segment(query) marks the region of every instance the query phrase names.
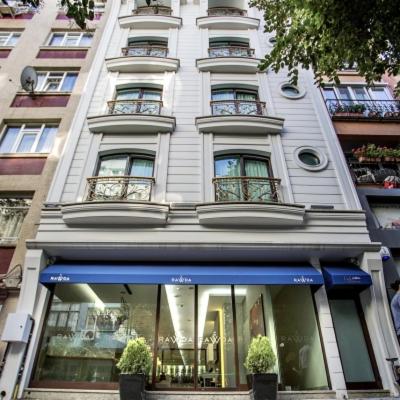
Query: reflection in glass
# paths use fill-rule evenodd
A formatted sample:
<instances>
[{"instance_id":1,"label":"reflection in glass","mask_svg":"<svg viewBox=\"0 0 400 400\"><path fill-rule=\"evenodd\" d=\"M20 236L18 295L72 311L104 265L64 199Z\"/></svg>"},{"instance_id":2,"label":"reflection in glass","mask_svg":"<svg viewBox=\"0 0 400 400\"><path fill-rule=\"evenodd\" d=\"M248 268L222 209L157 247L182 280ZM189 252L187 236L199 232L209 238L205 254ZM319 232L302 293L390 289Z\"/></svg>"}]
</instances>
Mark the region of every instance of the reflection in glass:
<instances>
[{"instance_id":1,"label":"reflection in glass","mask_svg":"<svg viewBox=\"0 0 400 400\"><path fill-rule=\"evenodd\" d=\"M198 383L201 388L232 388L236 387L235 355L235 348L233 326L232 297L230 284L225 286L199 286L198 293Z\"/></svg>"},{"instance_id":2,"label":"reflection in glass","mask_svg":"<svg viewBox=\"0 0 400 400\"><path fill-rule=\"evenodd\" d=\"M330 304L333 321L346 383L375 382L375 378L368 350L359 315L357 309L355 301L351 299L331 299Z\"/></svg>"},{"instance_id":3,"label":"reflection in glass","mask_svg":"<svg viewBox=\"0 0 400 400\"><path fill-rule=\"evenodd\" d=\"M328 385L322 350L310 286L270 286L273 313L277 342L277 346L280 369L280 381L283 390L318 390L327 389Z\"/></svg>"},{"instance_id":4,"label":"reflection in glass","mask_svg":"<svg viewBox=\"0 0 400 400\"><path fill-rule=\"evenodd\" d=\"M165 388L194 388L194 342L195 338L194 325L194 286L176 285L166 285L162 287L161 296L159 330L158 337L157 366L155 387L160 389Z\"/></svg>"},{"instance_id":5,"label":"reflection in glass","mask_svg":"<svg viewBox=\"0 0 400 400\"><path fill-rule=\"evenodd\" d=\"M135 285L104 285L70 284L56 286L55 293L50 308L40 349L34 380L46 380L88 382L116 382L118 378L118 371L115 366L129 338L144 337L152 350L154 342L157 287L152 285L145 286Z\"/></svg>"}]
</instances>

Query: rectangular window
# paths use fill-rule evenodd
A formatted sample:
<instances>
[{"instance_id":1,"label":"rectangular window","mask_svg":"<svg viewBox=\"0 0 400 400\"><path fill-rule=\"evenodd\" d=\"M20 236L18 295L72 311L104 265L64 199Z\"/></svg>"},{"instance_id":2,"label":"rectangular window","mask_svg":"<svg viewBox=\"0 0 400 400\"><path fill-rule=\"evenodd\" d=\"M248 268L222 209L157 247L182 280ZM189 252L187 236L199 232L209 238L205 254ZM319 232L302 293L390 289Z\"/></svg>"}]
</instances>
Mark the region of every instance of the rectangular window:
<instances>
[{"instance_id":1,"label":"rectangular window","mask_svg":"<svg viewBox=\"0 0 400 400\"><path fill-rule=\"evenodd\" d=\"M74 72L38 72L38 83L35 90L39 92L72 92L76 80L79 73Z\"/></svg>"},{"instance_id":2,"label":"rectangular window","mask_svg":"<svg viewBox=\"0 0 400 400\"><path fill-rule=\"evenodd\" d=\"M93 38L93 34L89 33L77 32L58 32L56 33L52 33L48 43L49 46L74 47L89 47Z\"/></svg>"},{"instance_id":3,"label":"rectangular window","mask_svg":"<svg viewBox=\"0 0 400 400\"><path fill-rule=\"evenodd\" d=\"M16 241L19 235L23 221L28 211L31 204L31 199L23 198L0 198L0 243L5 244Z\"/></svg>"},{"instance_id":4,"label":"rectangular window","mask_svg":"<svg viewBox=\"0 0 400 400\"><path fill-rule=\"evenodd\" d=\"M25 124L20 126L7 126L5 129L0 142L0 153L47 153L51 152L56 134L57 134L57 127L43 124L41 125L29 125Z\"/></svg>"},{"instance_id":5,"label":"rectangular window","mask_svg":"<svg viewBox=\"0 0 400 400\"><path fill-rule=\"evenodd\" d=\"M3 46L15 46L21 35L21 33L13 32L0 32L0 47Z\"/></svg>"}]
</instances>

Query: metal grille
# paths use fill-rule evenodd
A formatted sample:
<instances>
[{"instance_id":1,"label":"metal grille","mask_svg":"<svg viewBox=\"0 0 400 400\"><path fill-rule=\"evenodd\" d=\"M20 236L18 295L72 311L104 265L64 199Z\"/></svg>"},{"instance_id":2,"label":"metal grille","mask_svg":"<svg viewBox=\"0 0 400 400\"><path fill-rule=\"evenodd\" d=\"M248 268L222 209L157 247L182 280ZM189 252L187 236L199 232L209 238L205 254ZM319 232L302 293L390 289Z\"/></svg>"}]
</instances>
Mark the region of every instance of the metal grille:
<instances>
[{"instance_id":1,"label":"metal grille","mask_svg":"<svg viewBox=\"0 0 400 400\"><path fill-rule=\"evenodd\" d=\"M265 115L265 103L260 101L252 100L215 100L217 101L211 101L212 116L213 115Z\"/></svg>"},{"instance_id":2,"label":"metal grille","mask_svg":"<svg viewBox=\"0 0 400 400\"><path fill-rule=\"evenodd\" d=\"M152 177L115 176L99 176L97 177L92 177L87 179L88 185L86 201L126 201L130 200L135 201L150 201L152 188L156 180Z\"/></svg>"},{"instance_id":3,"label":"metal grille","mask_svg":"<svg viewBox=\"0 0 400 400\"><path fill-rule=\"evenodd\" d=\"M109 109L108 114L150 114L155 115L160 114L162 105L162 101L158 100L149 100L140 99L136 100L121 100L109 101L108 104Z\"/></svg>"},{"instance_id":4,"label":"metal grille","mask_svg":"<svg viewBox=\"0 0 400 400\"><path fill-rule=\"evenodd\" d=\"M215 202L272 202L279 203L279 191L280 179L261 177L215 177L213 181L215 192Z\"/></svg>"}]
</instances>

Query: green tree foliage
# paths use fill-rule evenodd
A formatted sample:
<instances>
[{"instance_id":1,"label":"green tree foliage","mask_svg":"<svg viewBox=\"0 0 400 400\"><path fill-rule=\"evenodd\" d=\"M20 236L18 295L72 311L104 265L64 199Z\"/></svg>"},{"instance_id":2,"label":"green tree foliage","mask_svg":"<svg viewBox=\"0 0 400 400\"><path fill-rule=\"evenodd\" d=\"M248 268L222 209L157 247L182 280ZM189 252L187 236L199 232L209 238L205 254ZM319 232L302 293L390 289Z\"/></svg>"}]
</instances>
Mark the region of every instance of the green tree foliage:
<instances>
[{"instance_id":1,"label":"green tree foliage","mask_svg":"<svg viewBox=\"0 0 400 400\"><path fill-rule=\"evenodd\" d=\"M276 43L270 54L267 54L262 62L262 69L271 68L275 73L287 66L292 84L297 82L299 68L313 69L316 83L321 86L324 75L332 82L339 84L338 70L346 66L356 66L360 75L364 76L368 84L380 80L382 75L386 72L390 75L398 75L400 71L400 4L398 0L252 0L251 4L264 12L265 32L275 32L276 38Z\"/></svg>"},{"instance_id":2,"label":"green tree foliage","mask_svg":"<svg viewBox=\"0 0 400 400\"><path fill-rule=\"evenodd\" d=\"M253 374L260 373L267 373L271 371L275 365L276 361L276 357L275 355L268 337L259 335L257 337L253 338L251 342L249 347L247 356L244 365L248 372Z\"/></svg>"},{"instance_id":3,"label":"green tree foliage","mask_svg":"<svg viewBox=\"0 0 400 400\"><path fill-rule=\"evenodd\" d=\"M130 339L127 344L117 365L117 368L119 368L123 374L135 374L142 373L147 374L150 372L152 364L152 358L151 353L147 344L144 338Z\"/></svg>"}]
</instances>

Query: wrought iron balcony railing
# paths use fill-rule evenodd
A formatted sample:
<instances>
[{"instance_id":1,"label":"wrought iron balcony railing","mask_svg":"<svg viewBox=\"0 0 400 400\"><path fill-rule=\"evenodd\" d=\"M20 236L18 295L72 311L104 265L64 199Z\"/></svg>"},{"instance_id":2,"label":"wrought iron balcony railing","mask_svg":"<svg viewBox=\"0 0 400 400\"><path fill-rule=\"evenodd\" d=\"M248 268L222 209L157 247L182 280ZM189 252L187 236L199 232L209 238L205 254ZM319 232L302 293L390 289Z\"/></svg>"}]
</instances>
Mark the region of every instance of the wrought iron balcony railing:
<instances>
[{"instance_id":1,"label":"wrought iron balcony railing","mask_svg":"<svg viewBox=\"0 0 400 400\"><path fill-rule=\"evenodd\" d=\"M366 162L357 162L359 161L349 159L348 164L354 183L358 185L370 185L391 188L400 188L400 163L395 160L391 161L386 161L383 159L379 162L374 161Z\"/></svg>"},{"instance_id":2,"label":"wrought iron balcony railing","mask_svg":"<svg viewBox=\"0 0 400 400\"><path fill-rule=\"evenodd\" d=\"M213 58L216 57L254 57L254 49L249 48L245 46L226 46L222 47L212 47L208 49L209 57Z\"/></svg>"},{"instance_id":3,"label":"wrought iron balcony railing","mask_svg":"<svg viewBox=\"0 0 400 400\"><path fill-rule=\"evenodd\" d=\"M163 46L155 46L151 45L145 46L141 46L137 45L139 46L131 46L123 48L122 47L122 52L123 56L141 56L162 57L167 57L168 52L168 48Z\"/></svg>"},{"instance_id":4,"label":"wrought iron balcony railing","mask_svg":"<svg viewBox=\"0 0 400 400\"><path fill-rule=\"evenodd\" d=\"M116 100L108 102L108 114L141 114L160 115L162 106L162 101L158 100L149 100L140 99L136 100Z\"/></svg>"},{"instance_id":5,"label":"wrought iron balcony railing","mask_svg":"<svg viewBox=\"0 0 400 400\"><path fill-rule=\"evenodd\" d=\"M169 16L172 14L172 10L170 7L164 6L145 6L141 7L138 7L132 11L133 15L164 15Z\"/></svg>"},{"instance_id":6,"label":"wrought iron balcony railing","mask_svg":"<svg viewBox=\"0 0 400 400\"><path fill-rule=\"evenodd\" d=\"M0 200L0 243L12 242L16 241L19 235L21 228L22 224L27 213L28 213L31 202L31 200L25 199L18 199L4 198Z\"/></svg>"},{"instance_id":7,"label":"wrought iron balcony railing","mask_svg":"<svg viewBox=\"0 0 400 400\"><path fill-rule=\"evenodd\" d=\"M393 119L400 120L400 100L326 100L326 105L329 112L332 117L341 118L358 119Z\"/></svg>"},{"instance_id":8,"label":"wrought iron balcony railing","mask_svg":"<svg viewBox=\"0 0 400 400\"><path fill-rule=\"evenodd\" d=\"M247 11L234 7L212 7L207 10L208 16L247 16Z\"/></svg>"},{"instance_id":9,"label":"wrought iron balcony railing","mask_svg":"<svg viewBox=\"0 0 400 400\"><path fill-rule=\"evenodd\" d=\"M280 179L261 177L217 177L213 178L213 183L215 191L215 202L256 202L267 203L271 202L280 203L279 192Z\"/></svg>"},{"instance_id":10,"label":"wrought iron balcony railing","mask_svg":"<svg viewBox=\"0 0 400 400\"><path fill-rule=\"evenodd\" d=\"M117 176L116 176L99 176L95 177L87 178L88 185L86 201L150 201L153 184L155 183L155 179L152 177Z\"/></svg>"},{"instance_id":11,"label":"wrought iron balcony railing","mask_svg":"<svg viewBox=\"0 0 400 400\"><path fill-rule=\"evenodd\" d=\"M260 101L252 100L216 100L211 102L212 115L266 115L265 103Z\"/></svg>"}]
</instances>

